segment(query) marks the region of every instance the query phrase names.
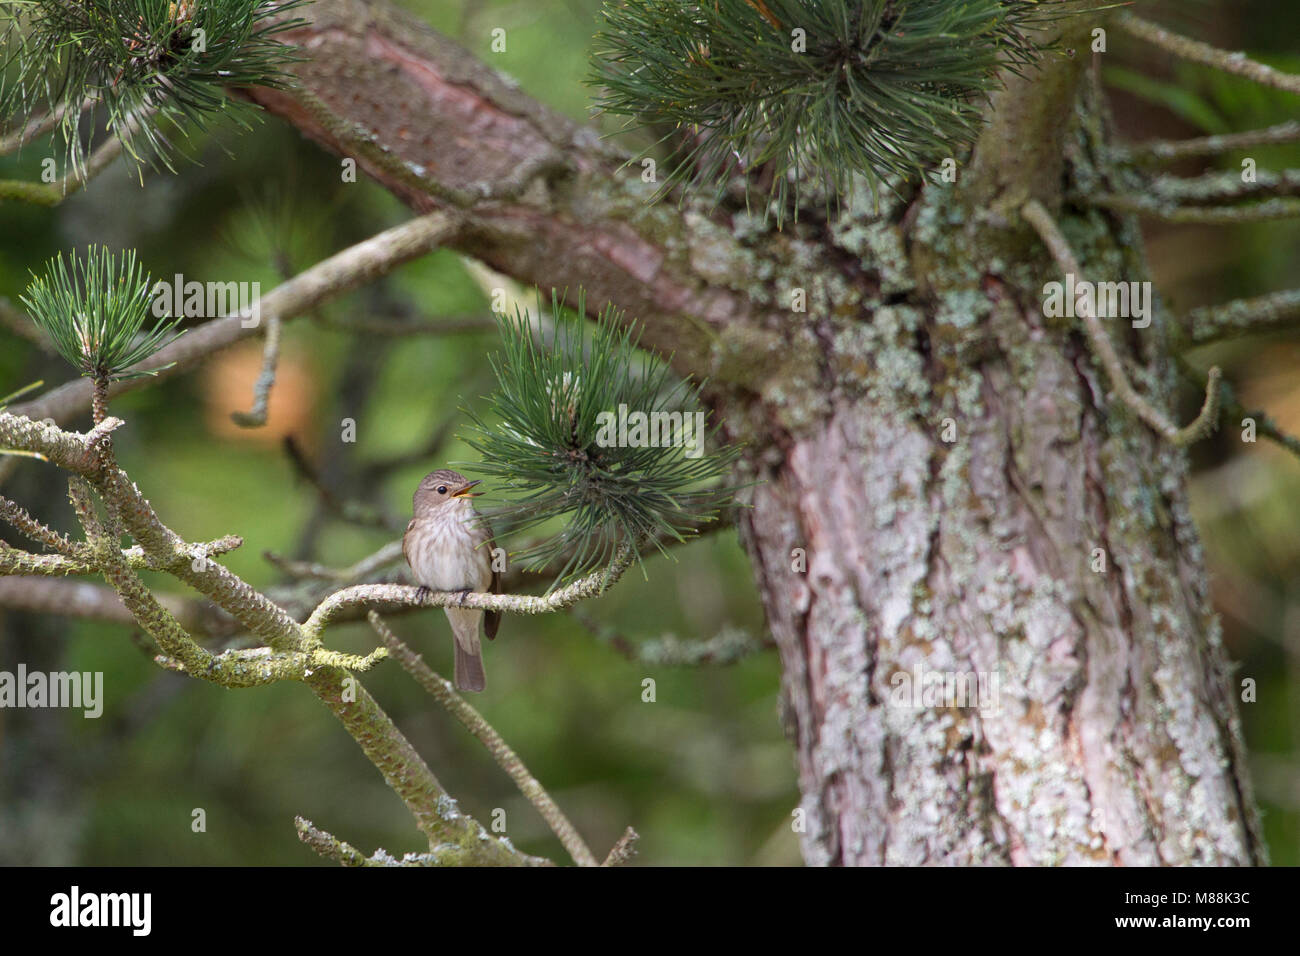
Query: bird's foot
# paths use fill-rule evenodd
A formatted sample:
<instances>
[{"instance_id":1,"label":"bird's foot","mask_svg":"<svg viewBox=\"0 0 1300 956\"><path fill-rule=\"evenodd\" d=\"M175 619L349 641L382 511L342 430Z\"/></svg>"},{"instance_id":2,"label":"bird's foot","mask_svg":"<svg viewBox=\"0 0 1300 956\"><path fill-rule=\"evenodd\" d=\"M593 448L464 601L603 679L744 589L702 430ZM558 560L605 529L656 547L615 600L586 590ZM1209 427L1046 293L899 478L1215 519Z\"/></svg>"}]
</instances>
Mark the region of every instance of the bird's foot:
<instances>
[{"instance_id":1,"label":"bird's foot","mask_svg":"<svg viewBox=\"0 0 1300 956\"><path fill-rule=\"evenodd\" d=\"M461 589L459 600L460 606L464 606L467 595L473 591L473 587L468 587Z\"/></svg>"},{"instance_id":2,"label":"bird's foot","mask_svg":"<svg viewBox=\"0 0 1300 956\"><path fill-rule=\"evenodd\" d=\"M416 598L418 602L423 603L432 593L432 589L423 585L418 586Z\"/></svg>"}]
</instances>

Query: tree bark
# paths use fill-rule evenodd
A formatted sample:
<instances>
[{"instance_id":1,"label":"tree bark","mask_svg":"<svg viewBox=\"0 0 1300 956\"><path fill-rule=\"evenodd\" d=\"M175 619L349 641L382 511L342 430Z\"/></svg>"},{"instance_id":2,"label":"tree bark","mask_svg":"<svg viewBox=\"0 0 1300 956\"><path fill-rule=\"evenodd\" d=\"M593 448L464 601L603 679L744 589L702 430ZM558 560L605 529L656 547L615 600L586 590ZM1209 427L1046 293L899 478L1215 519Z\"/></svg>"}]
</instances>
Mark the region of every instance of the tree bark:
<instances>
[{"instance_id":1,"label":"tree bark","mask_svg":"<svg viewBox=\"0 0 1300 956\"><path fill-rule=\"evenodd\" d=\"M679 371L711 378L710 397L732 436L747 442L744 468L759 481L741 529L783 663L783 711L798 754L803 852L809 864L1251 864L1265 861L1226 659L1208 596L1202 551L1186 505L1186 458L1108 397L1108 384L1072 320L1042 317L1043 283L1061 278L1017 212L1029 197L1061 210L1063 191L1106 177L1101 107L1079 102L1083 58L1049 57L1036 77L1011 80L990 106L988 128L956 184L929 183L880 211L853 206L831 224L810 213L781 233L739 212L647 204L649 190L594 133L548 111L450 42L379 0L341 0L308 8L309 25L287 36L313 58L297 69L307 93L254 89L249 96L369 173L419 211L454 205L466 219L458 248L529 284L586 289L593 310L610 300L644 325L646 345L671 353ZM1089 272L1109 281L1147 279L1135 226L1120 216L1064 208L1060 215ZM1110 330L1136 381L1158 407L1170 407L1174 388L1160 315L1146 331L1116 321ZM916 672L984 679L980 708L926 698ZM792 311L795 290L807 294L807 312Z\"/></svg>"}]
</instances>

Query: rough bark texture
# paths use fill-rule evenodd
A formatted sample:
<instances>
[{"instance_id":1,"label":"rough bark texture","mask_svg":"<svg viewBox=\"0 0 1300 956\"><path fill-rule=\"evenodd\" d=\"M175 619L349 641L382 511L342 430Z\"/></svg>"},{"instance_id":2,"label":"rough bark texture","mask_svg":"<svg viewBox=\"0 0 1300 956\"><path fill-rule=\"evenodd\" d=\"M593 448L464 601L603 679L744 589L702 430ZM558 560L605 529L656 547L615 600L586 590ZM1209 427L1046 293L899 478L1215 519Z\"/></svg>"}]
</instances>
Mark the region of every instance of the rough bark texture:
<instances>
[{"instance_id":1,"label":"rough bark texture","mask_svg":"<svg viewBox=\"0 0 1300 956\"><path fill-rule=\"evenodd\" d=\"M1042 318L1042 284L1058 277L1016 210L1031 196L1059 209L1063 181L1084 190L1106 176L1096 111L1076 107L1080 62L1054 57L1032 81L1013 81L992 103L990 127L956 184L931 183L879 214L851 208L831 226L810 214L782 234L742 212L647 204L649 188L590 132L550 113L451 43L382 3L343 0L311 7L312 24L290 36L314 57L298 71L312 96L257 89L250 96L365 170L418 210L492 196L467 208L461 249L528 283L586 289L593 308L610 300L646 324L646 343L674 354L679 370L712 377L711 397L734 436L749 441L745 468L760 480L742 529L784 667L783 709L798 752L806 858L811 864L950 863L1250 864L1264 860L1226 662L1209 602L1200 544L1187 512L1185 459L1114 403L1073 321ZM1136 230L1125 220L1064 209L1060 216L1089 273L1109 280L1145 280ZM1139 387L1167 408L1173 387L1159 320L1148 330L1112 329ZM986 677L984 709L901 700L902 676L916 670ZM807 313L790 311L793 289L807 291Z\"/></svg>"}]
</instances>

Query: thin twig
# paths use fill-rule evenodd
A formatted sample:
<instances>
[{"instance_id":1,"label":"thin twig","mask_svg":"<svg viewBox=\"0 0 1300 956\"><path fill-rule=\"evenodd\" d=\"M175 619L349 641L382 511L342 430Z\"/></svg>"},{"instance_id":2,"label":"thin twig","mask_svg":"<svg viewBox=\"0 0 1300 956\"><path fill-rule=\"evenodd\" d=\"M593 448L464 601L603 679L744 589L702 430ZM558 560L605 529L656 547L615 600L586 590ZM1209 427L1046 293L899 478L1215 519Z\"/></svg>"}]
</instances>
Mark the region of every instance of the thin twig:
<instances>
[{"instance_id":1,"label":"thin twig","mask_svg":"<svg viewBox=\"0 0 1300 956\"><path fill-rule=\"evenodd\" d=\"M360 467L364 484L373 485L393 471L411 465L430 462L440 452L451 436L460 418L460 413L446 415L423 445L415 449L367 462L363 462Z\"/></svg>"},{"instance_id":2,"label":"thin twig","mask_svg":"<svg viewBox=\"0 0 1300 956\"><path fill-rule=\"evenodd\" d=\"M1196 40L1176 34L1125 11L1116 18L1116 23L1133 35L1183 59L1247 78L1257 83L1294 93L1300 94L1300 75L1288 74L1249 58L1242 52L1226 51Z\"/></svg>"},{"instance_id":3,"label":"thin twig","mask_svg":"<svg viewBox=\"0 0 1300 956\"><path fill-rule=\"evenodd\" d=\"M286 435L282 442L282 446L297 475L312 486L325 510L339 518L362 526L380 528L395 532L405 531L406 523L381 512L377 507L361 502L339 498L325 483L318 470L308 459L292 435Z\"/></svg>"},{"instance_id":4,"label":"thin twig","mask_svg":"<svg viewBox=\"0 0 1300 956\"><path fill-rule=\"evenodd\" d=\"M0 411L0 446L35 452L77 476L70 483L70 493L100 569L137 621L159 644L169 664L179 664L185 673L231 687L250 687L281 680L302 680L332 711L406 806L429 841L432 863L451 861L482 864L537 865L547 862L521 853L490 834L476 820L460 813L427 764L373 698L348 670L369 667L388 653L383 647L363 657L327 650L267 596L215 561L196 561L180 536L164 524L135 484L118 467L107 468L95 445L100 436L123 424L111 417L84 436L17 415ZM116 537L104 532L83 479L88 479L109 513L137 541L152 568L171 574L204 594L270 646L227 650L216 656L199 645L142 583L123 555Z\"/></svg>"},{"instance_id":5,"label":"thin twig","mask_svg":"<svg viewBox=\"0 0 1300 956\"><path fill-rule=\"evenodd\" d=\"M596 620L577 607L569 611L573 617L601 641L608 644L629 660L653 666L682 667L700 666L706 664L723 666L730 665L772 646L739 628L725 627L710 639L687 642L670 633L651 640L632 640L616 629Z\"/></svg>"},{"instance_id":6,"label":"thin twig","mask_svg":"<svg viewBox=\"0 0 1300 956\"><path fill-rule=\"evenodd\" d=\"M1230 420L1238 422L1248 419L1254 420L1257 435L1268 439L1300 459L1300 439L1286 432L1263 410L1251 411L1241 404L1227 381L1219 383L1219 399L1224 415ZM1208 384L1207 379L1194 370L1183 358L1177 358L1179 370L1185 379L1193 384L1204 386Z\"/></svg>"},{"instance_id":7,"label":"thin twig","mask_svg":"<svg viewBox=\"0 0 1300 956\"><path fill-rule=\"evenodd\" d=\"M57 354L49 337L27 314L16 306L6 297L0 297L0 323L15 334L24 338L36 345L44 352L51 355Z\"/></svg>"},{"instance_id":8,"label":"thin twig","mask_svg":"<svg viewBox=\"0 0 1300 956\"><path fill-rule=\"evenodd\" d=\"M1184 331L1192 344L1201 345L1243 335L1263 334L1294 327L1300 320L1300 289L1292 289L1190 310L1182 323Z\"/></svg>"},{"instance_id":9,"label":"thin twig","mask_svg":"<svg viewBox=\"0 0 1300 956\"><path fill-rule=\"evenodd\" d=\"M60 103L55 109L29 121L21 128L0 138L0 156L7 155L19 149L24 145L46 135L62 122L68 107L68 103ZM88 97L80 104L80 111L86 111L95 101L96 97Z\"/></svg>"},{"instance_id":10,"label":"thin twig","mask_svg":"<svg viewBox=\"0 0 1300 956\"><path fill-rule=\"evenodd\" d=\"M576 829L543 787L499 734L474 707L457 694L451 683L432 670L425 662L394 634L376 611L370 611L368 619L390 653L416 681L486 747L498 764L510 777L547 823L578 866L597 866L596 859Z\"/></svg>"},{"instance_id":11,"label":"thin twig","mask_svg":"<svg viewBox=\"0 0 1300 956\"><path fill-rule=\"evenodd\" d=\"M1094 353L1106 372L1116 394L1138 417L1175 446L1183 447L1207 435L1217 425L1219 367L1210 368L1204 404L1196 419L1181 430L1139 394L1129 381L1117 352L1094 310L1081 301L1077 310L1082 319ZM1023 206L1022 215L1036 230L1061 270L1068 275L1082 277L1082 271L1067 240L1050 214L1039 200L1033 199Z\"/></svg>"},{"instance_id":12,"label":"thin twig","mask_svg":"<svg viewBox=\"0 0 1300 956\"><path fill-rule=\"evenodd\" d=\"M1143 195L1128 193L1102 193L1079 198L1088 204L1174 224L1229 225L1300 218L1300 200L1292 198L1280 198L1239 206L1201 206L1184 204L1155 195Z\"/></svg>"},{"instance_id":13,"label":"thin twig","mask_svg":"<svg viewBox=\"0 0 1300 956\"><path fill-rule=\"evenodd\" d=\"M318 828L309 820L299 816L295 818L295 828L301 841L313 849L316 853L341 865L358 867L367 865L368 860L364 853L349 844Z\"/></svg>"},{"instance_id":14,"label":"thin twig","mask_svg":"<svg viewBox=\"0 0 1300 956\"><path fill-rule=\"evenodd\" d=\"M274 313L268 318L262 368L254 387L254 400L250 412L235 411L231 413L231 420L241 427L249 428L265 426L267 420L270 391L275 382L280 349L282 318Z\"/></svg>"},{"instance_id":15,"label":"thin twig","mask_svg":"<svg viewBox=\"0 0 1300 956\"><path fill-rule=\"evenodd\" d=\"M1270 170L1258 170L1253 180L1243 180L1241 173L1236 171L1216 172L1194 177L1158 176L1146 183L1143 189L1167 201L1177 203L1220 203L1276 197L1300 197L1300 170L1288 169L1277 172Z\"/></svg>"},{"instance_id":16,"label":"thin twig","mask_svg":"<svg viewBox=\"0 0 1300 956\"><path fill-rule=\"evenodd\" d=\"M88 183L111 165L123 152L123 141L116 136L106 140L91 153L83 165L69 172L54 183L34 183L23 180L0 180L0 200L9 199L45 206L56 206L79 191Z\"/></svg>"},{"instance_id":17,"label":"thin twig","mask_svg":"<svg viewBox=\"0 0 1300 956\"><path fill-rule=\"evenodd\" d=\"M619 866L629 862L632 857L636 855L636 844L639 839L639 835L630 825L623 835L610 851L602 866L607 867Z\"/></svg>"},{"instance_id":18,"label":"thin twig","mask_svg":"<svg viewBox=\"0 0 1300 956\"><path fill-rule=\"evenodd\" d=\"M4 496L0 496L0 520L4 520L31 540L44 545L62 555L71 557L79 555L81 550L78 545L62 534L53 530L35 518L21 506Z\"/></svg>"},{"instance_id":19,"label":"thin twig","mask_svg":"<svg viewBox=\"0 0 1300 956\"><path fill-rule=\"evenodd\" d=\"M138 633L138 624L115 590L110 587L83 580L63 580L31 576L21 571L13 572L5 570L6 549L0 544L0 607L41 614L106 621L129 626L132 633ZM158 602L189 630L205 631L202 602L177 594L156 594ZM152 649L149 656L156 654L158 650Z\"/></svg>"},{"instance_id":20,"label":"thin twig","mask_svg":"<svg viewBox=\"0 0 1300 956\"><path fill-rule=\"evenodd\" d=\"M357 315L344 318L323 316L318 322L320 326L338 331L390 337L417 336L434 336L489 332L496 330L496 322L491 317L469 316L442 317L432 320L421 320Z\"/></svg>"},{"instance_id":21,"label":"thin twig","mask_svg":"<svg viewBox=\"0 0 1300 956\"><path fill-rule=\"evenodd\" d=\"M1187 158L1217 155L1228 152L1261 146L1289 144L1300 141L1300 122L1288 121L1267 128L1236 133L1177 140L1152 141L1130 145L1116 150L1117 158L1140 163L1147 162L1171 162Z\"/></svg>"}]
</instances>

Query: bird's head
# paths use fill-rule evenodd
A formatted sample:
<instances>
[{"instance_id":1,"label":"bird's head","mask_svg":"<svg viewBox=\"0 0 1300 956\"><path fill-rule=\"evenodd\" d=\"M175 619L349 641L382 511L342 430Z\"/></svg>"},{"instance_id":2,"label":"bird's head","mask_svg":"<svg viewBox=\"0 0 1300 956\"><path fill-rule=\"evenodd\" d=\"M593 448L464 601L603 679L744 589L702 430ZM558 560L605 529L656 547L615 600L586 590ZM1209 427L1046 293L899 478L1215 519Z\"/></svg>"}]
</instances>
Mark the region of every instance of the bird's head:
<instances>
[{"instance_id":1,"label":"bird's head","mask_svg":"<svg viewBox=\"0 0 1300 956\"><path fill-rule=\"evenodd\" d=\"M471 490L479 484L479 480L469 481L459 473L448 469L438 469L425 476L418 487L413 497L413 507L416 515L434 509L463 504L468 505L470 500L481 493Z\"/></svg>"}]
</instances>

